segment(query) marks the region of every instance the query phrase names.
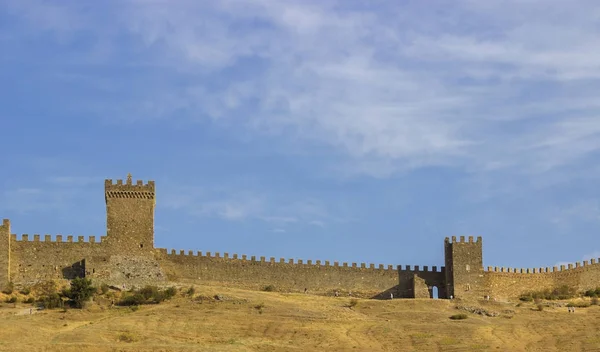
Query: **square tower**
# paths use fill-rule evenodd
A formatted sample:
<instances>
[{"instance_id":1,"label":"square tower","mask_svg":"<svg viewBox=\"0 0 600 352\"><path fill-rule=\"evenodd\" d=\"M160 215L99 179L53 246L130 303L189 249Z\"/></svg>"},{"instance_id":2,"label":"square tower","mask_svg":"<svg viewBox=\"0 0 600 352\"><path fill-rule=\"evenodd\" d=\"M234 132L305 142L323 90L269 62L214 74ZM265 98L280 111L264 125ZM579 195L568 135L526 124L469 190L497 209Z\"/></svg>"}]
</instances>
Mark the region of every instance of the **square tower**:
<instances>
[{"instance_id":1,"label":"square tower","mask_svg":"<svg viewBox=\"0 0 600 352\"><path fill-rule=\"evenodd\" d=\"M460 241L456 241L456 236L452 236L452 241L446 236L445 243L446 292L448 296L461 297L477 297L483 295L482 290L484 282L484 273L482 259L482 239L479 235L474 243L473 236L469 236L467 243L464 236L460 236Z\"/></svg>"},{"instance_id":2,"label":"square tower","mask_svg":"<svg viewBox=\"0 0 600 352\"><path fill-rule=\"evenodd\" d=\"M139 179L134 186L130 173L125 183L121 180L117 180L115 185L110 179L105 180L105 197L107 213L107 236L106 241L108 245L113 247L117 253L126 254L133 254L150 251L154 248L154 218L155 196L155 181L149 181L145 184Z\"/></svg>"}]
</instances>

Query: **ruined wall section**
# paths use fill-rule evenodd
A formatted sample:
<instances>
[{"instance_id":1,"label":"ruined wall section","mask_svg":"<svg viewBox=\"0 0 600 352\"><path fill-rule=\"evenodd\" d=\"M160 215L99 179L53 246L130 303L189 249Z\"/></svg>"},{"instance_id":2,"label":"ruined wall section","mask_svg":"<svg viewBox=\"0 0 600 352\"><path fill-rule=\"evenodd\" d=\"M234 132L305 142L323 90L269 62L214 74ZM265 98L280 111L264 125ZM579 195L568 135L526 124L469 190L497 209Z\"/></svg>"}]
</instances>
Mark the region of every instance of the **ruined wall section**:
<instances>
[{"instance_id":1,"label":"ruined wall section","mask_svg":"<svg viewBox=\"0 0 600 352\"><path fill-rule=\"evenodd\" d=\"M11 278L16 284L27 285L42 281L62 279L69 279L93 274L95 269L87 263L91 260L99 262L108 260L109 254L104 243L96 241L96 237L91 236L87 242L84 236L78 236L75 242L72 235L67 237L64 243L62 235L57 235L53 242L50 235L44 235L44 241L40 240L40 235L34 235L33 240L25 233L19 241L14 233L11 237L11 263L10 268Z\"/></svg>"},{"instance_id":2,"label":"ruined wall section","mask_svg":"<svg viewBox=\"0 0 600 352\"><path fill-rule=\"evenodd\" d=\"M112 247L113 254L143 256L153 252L154 244L154 219L155 197L155 185L154 180L144 184L142 180L138 180L133 184L130 174L125 183L118 179L115 184L111 179L105 180L105 195L107 218L107 245Z\"/></svg>"},{"instance_id":3,"label":"ruined wall section","mask_svg":"<svg viewBox=\"0 0 600 352\"><path fill-rule=\"evenodd\" d=\"M433 286L438 288L438 298L447 298L446 289L446 267L441 267L439 271L437 266L433 266L430 271L429 266L423 266L422 269L418 266L413 266L412 270L411 265L406 265L404 269L400 266L397 267L399 280L396 296L404 298L424 298L422 287L426 287L428 291L428 297L432 297Z\"/></svg>"},{"instance_id":4,"label":"ruined wall section","mask_svg":"<svg viewBox=\"0 0 600 352\"><path fill-rule=\"evenodd\" d=\"M590 261L578 262L574 264L562 265L560 267L530 268L525 269L521 268L488 267L485 273L484 293L501 299L517 297L526 292L537 291L548 289L552 289L559 286L566 285L577 288L580 292L600 286L600 260L593 259Z\"/></svg>"},{"instance_id":5,"label":"ruined wall section","mask_svg":"<svg viewBox=\"0 0 600 352\"><path fill-rule=\"evenodd\" d=\"M11 249L10 222L8 219L4 219L0 228L0 289L3 289L6 284L11 281L10 272L11 253Z\"/></svg>"},{"instance_id":6,"label":"ruined wall section","mask_svg":"<svg viewBox=\"0 0 600 352\"><path fill-rule=\"evenodd\" d=\"M371 297L382 292L395 289L398 284L398 271L391 265L387 266L361 263L343 263L324 261L287 260L282 258L277 261L273 257L268 260L264 257L257 258L253 256L249 258L245 255L239 257L236 253L231 257L226 253L222 256L216 252L214 256L209 252L204 255L190 251L186 255L183 250L178 253L173 250L169 253L164 249L158 249L161 258L161 265L169 280L212 283L252 289L261 289L268 285L274 285L279 291L290 292L302 292L305 288L314 293L330 293L336 290L343 292L351 292L356 296Z\"/></svg>"}]
</instances>

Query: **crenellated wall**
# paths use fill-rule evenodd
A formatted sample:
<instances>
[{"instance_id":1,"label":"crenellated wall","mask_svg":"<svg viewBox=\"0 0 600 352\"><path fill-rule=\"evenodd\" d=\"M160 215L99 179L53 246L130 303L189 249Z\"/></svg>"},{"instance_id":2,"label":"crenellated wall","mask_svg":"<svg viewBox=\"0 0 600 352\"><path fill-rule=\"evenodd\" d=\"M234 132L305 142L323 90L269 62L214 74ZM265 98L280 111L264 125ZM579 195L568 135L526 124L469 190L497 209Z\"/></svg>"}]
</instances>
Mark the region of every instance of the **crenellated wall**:
<instances>
[{"instance_id":1,"label":"crenellated wall","mask_svg":"<svg viewBox=\"0 0 600 352\"><path fill-rule=\"evenodd\" d=\"M11 281L10 271L10 267L11 257L10 258L11 250L10 220L4 219L0 228L0 286L2 286L7 282Z\"/></svg>"},{"instance_id":2,"label":"crenellated wall","mask_svg":"<svg viewBox=\"0 0 600 352\"><path fill-rule=\"evenodd\" d=\"M398 283L398 270L391 265L380 265L360 263L344 263L316 260L308 260L280 259L260 257L241 255L243 256L216 253L186 252L173 250L157 249L161 256L161 263L169 279L194 280L200 282L209 282L258 289L271 284L283 291L303 291L305 288L312 292L326 292L335 290L350 291L358 295L371 296L395 287Z\"/></svg>"},{"instance_id":3,"label":"crenellated wall","mask_svg":"<svg viewBox=\"0 0 600 352\"><path fill-rule=\"evenodd\" d=\"M595 258L590 261L576 262L575 264L561 265L560 267L528 268L487 267L483 289L491 296L501 298L505 298L516 297L525 292L536 291L555 288L559 286L566 285L576 288L581 291L591 289L600 286L600 265Z\"/></svg>"},{"instance_id":4,"label":"crenellated wall","mask_svg":"<svg viewBox=\"0 0 600 352\"><path fill-rule=\"evenodd\" d=\"M73 242L73 236L69 235L63 243L63 235L57 235L56 240L52 240L50 235L45 235L42 242L37 234L31 239L28 234L21 235L21 240L17 239L17 235L12 234L10 255L11 259L10 271L12 281L19 282L24 284L55 279L68 279L86 275L86 262L94 258L105 258L110 255L101 239L98 243L95 236L90 236L86 242L84 236L77 236L77 240ZM88 271L93 270L87 266Z\"/></svg>"},{"instance_id":5,"label":"crenellated wall","mask_svg":"<svg viewBox=\"0 0 600 352\"><path fill-rule=\"evenodd\" d=\"M50 235L22 235L20 239L10 233L10 222L5 219L0 226L0 288L10 281L24 286L39 281L87 276L97 281L118 285L156 284L168 280L174 280L198 283L212 283L257 289L271 284L279 290L292 292L307 290L317 293L330 293L335 290L365 297L387 298L391 297L416 298L432 297L433 289L437 288L439 298L481 298L487 295L499 298L514 298L525 292L568 285L583 291L600 285L600 264L595 260L562 267L525 269L483 267L483 243L481 237L465 236L446 238L444 242L445 267L440 267L345 263L315 260L269 259L216 253L186 252L154 248L155 181L133 181L130 174L126 180L105 180L105 197L108 235L100 237L68 236L57 235L54 241Z\"/></svg>"}]
</instances>

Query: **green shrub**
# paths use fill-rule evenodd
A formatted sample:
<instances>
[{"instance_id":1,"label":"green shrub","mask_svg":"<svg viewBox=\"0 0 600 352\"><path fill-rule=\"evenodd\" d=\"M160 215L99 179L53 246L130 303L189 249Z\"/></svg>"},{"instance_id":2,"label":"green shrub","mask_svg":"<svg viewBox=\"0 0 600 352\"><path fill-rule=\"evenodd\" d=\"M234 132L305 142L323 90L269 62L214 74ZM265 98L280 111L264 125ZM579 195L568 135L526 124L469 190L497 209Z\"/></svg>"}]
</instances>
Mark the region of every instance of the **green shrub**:
<instances>
[{"instance_id":1,"label":"green shrub","mask_svg":"<svg viewBox=\"0 0 600 352\"><path fill-rule=\"evenodd\" d=\"M4 301L7 303L15 303L17 302L17 298L16 296L12 296L8 298Z\"/></svg>"},{"instance_id":2,"label":"green shrub","mask_svg":"<svg viewBox=\"0 0 600 352\"><path fill-rule=\"evenodd\" d=\"M190 297L193 297L194 293L195 295L195 290L194 286L190 286L186 292L186 295Z\"/></svg>"},{"instance_id":3,"label":"green shrub","mask_svg":"<svg viewBox=\"0 0 600 352\"><path fill-rule=\"evenodd\" d=\"M92 286L92 283L90 279L82 278L76 278L71 281L71 288L63 290L63 295L68 298L73 305L77 308L82 308L84 302L88 301L96 292L96 288Z\"/></svg>"},{"instance_id":4,"label":"green shrub","mask_svg":"<svg viewBox=\"0 0 600 352\"><path fill-rule=\"evenodd\" d=\"M31 304L35 302L35 301L33 297L29 297L22 302L24 303Z\"/></svg>"},{"instance_id":5,"label":"green shrub","mask_svg":"<svg viewBox=\"0 0 600 352\"><path fill-rule=\"evenodd\" d=\"M467 314L463 313L459 313L461 314L455 314L449 317L450 319L455 320L463 320L468 318Z\"/></svg>"},{"instance_id":6,"label":"green shrub","mask_svg":"<svg viewBox=\"0 0 600 352\"><path fill-rule=\"evenodd\" d=\"M13 293L14 289L14 284L12 282L8 282L5 287L2 291L2 293L9 295Z\"/></svg>"},{"instance_id":7,"label":"green shrub","mask_svg":"<svg viewBox=\"0 0 600 352\"><path fill-rule=\"evenodd\" d=\"M349 309L350 308L353 308L357 306L359 302L357 299L351 299L348 304Z\"/></svg>"},{"instance_id":8,"label":"green shrub","mask_svg":"<svg viewBox=\"0 0 600 352\"><path fill-rule=\"evenodd\" d=\"M102 285L101 283L100 290L100 294L103 295L107 294L109 291L109 286L107 284L103 283Z\"/></svg>"},{"instance_id":9,"label":"green shrub","mask_svg":"<svg viewBox=\"0 0 600 352\"><path fill-rule=\"evenodd\" d=\"M30 288L28 287L23 287L20 291L21 294L25 295L29 295L31 292Z\"/></svg>"},{"instance_id":10,"label":"green shrub","mask_svg":"<svg viewBox=\"0 0 600 352\"><path fill-rule=\"evenodd\" d=\"M584 294L585 296L590 297L596 297L600 296L600 287L595 288L597 289L593 289L587 290Z\"/></svg>"},{"instance_id":11,"label":"green shrub","mask_svg":"<svg viewBox=\"0 0 600 352\"><path fill-rule=\"evenodd\" d=\"M138 293L134 293L136 294L129 294L125 296L120 300L118 304L122 306L135 306L143 304L145 304L147 301L142 294Z\"/></svg>"},{"instance_id":12,"label":"green shrub","mask_svg":"<svg viewBox=\"0 0 600 352\"><path fill-rule=\"evenodd\" d=\"M38 302L40 306L47 309L64 308L64 303L60 295L56 293L51 293L51 294L43 296L38 299Z\"/></svg>"},{"instance_id":13,"label":"green shrub","mask_svg":"<svg viewBox=\"0 0 600 352\"><path fill-rule=\"evenodd\" d=\"M522 294L519 299L523 301L530 302L535 300L539 300L543 299L548 300L562 300L572 298L577 296L577 292L576 288L567 285L563 285L552 289L548 289L537 291L533 291Z\"/></svg>"},{"instance_id":14,"label":"green shrub","mask_svg":"<svg viewBox=\"0 0 600 352\"><path fill-rule=\"evenodd\" d=\"M532 294L524 294L526 295L521 295L519 298L519 300L526 302L530 302L533 301L534 298L530 295Z\"/></svg>"},{"instance_id":15,"label":"green shrub","mask_svg":"<svg viewBox=\"0 0 600 352\"><path fill-rule=\"evenodd\" d=\"M177 290L174 286L168 288L163 291L163 300L168 299L169 299L175 296L177 292Z\"/></svg>"},{"instance_id":16,"label":"green shrub","mask_svg":"<svg viewBox=\"0 0 600 352\"><path fill-rule=\"evenodd\" d=\"M263 288L262 290L266 292L272 292L276 291L276 289L274 285L268 285L264 287Z\"/></svg>"},{"instance_id":17,"label":"green shrub","mask_svg":"<svg viewBox=\"0 0 600 352\"><path fill-rule=\"evenodd\" d=\"M130 290L121 300L118 304L123 306L127 306L147 304L157 304L162 302L173 297L177 293L177 289L174 287L170 287L164 290L159 290L156 286L152 286L148 285L138 290Z\"/></svg>"},{"instance_id":18,"label":"green shrub","mask_svg":"<svg viewBox=\"0 0 600 352\"><path fill-rule=\"evenodd\" d=\"M137 293L141 294L144 298L146 300L150 300L151 298L159 296L159 291L157 287L148 285L137 291Z\"/></svg>"}]
</instances>

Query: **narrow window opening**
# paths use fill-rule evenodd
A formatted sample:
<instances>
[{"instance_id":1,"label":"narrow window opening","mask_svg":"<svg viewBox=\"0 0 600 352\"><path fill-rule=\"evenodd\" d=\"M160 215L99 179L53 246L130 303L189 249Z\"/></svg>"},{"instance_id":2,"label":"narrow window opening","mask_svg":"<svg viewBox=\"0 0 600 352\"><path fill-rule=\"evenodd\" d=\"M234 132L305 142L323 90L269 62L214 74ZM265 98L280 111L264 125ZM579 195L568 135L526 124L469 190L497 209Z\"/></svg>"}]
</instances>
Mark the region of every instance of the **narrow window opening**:
<instances>
[{"instance_id":1,"label":"narrow window opening","mask_svg":"<svg viewBox=\"0 0 600 352\"><path fill-rule=\"evenodd\" d=\"M141 242L139 246L141 248L143 248L143 244Z\"/></svg>"}]
</instances>

